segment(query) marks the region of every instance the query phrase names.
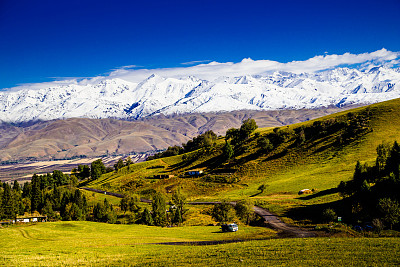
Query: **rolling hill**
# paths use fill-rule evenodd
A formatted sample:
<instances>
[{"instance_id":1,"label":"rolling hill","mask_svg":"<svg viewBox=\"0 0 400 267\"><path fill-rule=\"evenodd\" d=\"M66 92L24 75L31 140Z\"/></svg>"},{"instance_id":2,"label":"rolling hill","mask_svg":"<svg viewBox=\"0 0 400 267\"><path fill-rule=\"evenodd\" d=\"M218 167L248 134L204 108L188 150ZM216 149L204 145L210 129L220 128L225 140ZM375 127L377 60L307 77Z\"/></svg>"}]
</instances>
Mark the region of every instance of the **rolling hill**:
<instances>
[{"instance_id":1,"label":"rolling hill","mask_svg":"<svg viewBox=\"0 0 400 267\"><path fill-rule=\"evenodd\" d=\"M236 149L234 158L225 162L221 157L221 150L224 142L222 138L218 141L215 149L209 153L197 152L135 164L129 169L125 168L117 172L106 174L101 179L91 182L89 186L131 194L145 194L154 189L168 194L178 187L182 187L191 200L204 199L238 199L251 196L258 201L268 201L268 207L281 215L293 207L336 201L339 197L334 190L341 180L348 180L352 178L356 161L373 163L376 157L376 147L383 142L392 142L399 139L400 125L400 99L389 101L338 113L314 120L274 129L258 129L254 135ZM267 137L273 140L273 135L280 135L284 137L284 141L279 142L271 152L264 152L260 150L258 139ZM305 189L315 189L318 193L309 198L302 198L297 195L298 190ZM189 169L204 169L205 177L191 177L185 174ZM176 176L166 179L155 179L155 174L171 174ZM306 133L304 142L299 142L299 132L302 128ZM264 183L267 188L261 193L257 188Z\"/></svg>"},{"instance_id":2,"label":"rolling hill","mask_svg":"<svg viewBox=\"0 0 400 267\"><path fill-rule=\"evenodd\" d=\"M167 116L161 115L134 121L128 121L112 119L98 119L76 118L15 125L6 123L0 124L0 161L12 161L65 159L77 157L97 157L107 155L120 155L136 153L150 152L165 149L169 146L178 145L201 133L211 130L220 135L224 135L227 129L239 126L243 120L249 117L255 118L260 126L265 127L280 126L308 120L342 110L338 108L333 107L317 109L264 111L244 111L213 113L175 115Z\"/></svg>"}]
</instances>

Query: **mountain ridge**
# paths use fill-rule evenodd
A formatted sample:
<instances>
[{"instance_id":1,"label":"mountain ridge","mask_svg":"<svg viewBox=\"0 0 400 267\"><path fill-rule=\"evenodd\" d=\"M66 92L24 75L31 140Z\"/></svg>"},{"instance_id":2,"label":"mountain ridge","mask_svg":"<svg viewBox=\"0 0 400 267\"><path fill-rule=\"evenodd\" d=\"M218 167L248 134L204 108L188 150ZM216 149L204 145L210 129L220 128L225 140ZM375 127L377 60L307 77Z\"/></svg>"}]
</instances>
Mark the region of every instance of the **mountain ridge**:
<instances>
[{"instance_id":1,"label":"mountain ridge","mask_svg":"<svg viewBox=\"0 0 400 267\"><path fill-rule=\"evenodd\" d=\"M348 68L337 68L314 73L304 73L298 74L287 72L279 71L263 75L247 75L236 77L221 77L211 81L199 79L193 76L181 78L162 77L155 74L138 83L132 82L118 78L96 78L79 82L75 81L69 84L45 85L40 89L31 89L27 88L15 91L6 91L0 92L0 121L16 123L22 123L32 121L46 121L58 119L79 118L88 118L99 119L108 118L134 120L160 114L168 115L177 114L232 111L241 110L314 109L333 105L338 107L370 104L400 97L400 72L399 68L377 67L366 71Z\"/></svg>"}]
</instances>

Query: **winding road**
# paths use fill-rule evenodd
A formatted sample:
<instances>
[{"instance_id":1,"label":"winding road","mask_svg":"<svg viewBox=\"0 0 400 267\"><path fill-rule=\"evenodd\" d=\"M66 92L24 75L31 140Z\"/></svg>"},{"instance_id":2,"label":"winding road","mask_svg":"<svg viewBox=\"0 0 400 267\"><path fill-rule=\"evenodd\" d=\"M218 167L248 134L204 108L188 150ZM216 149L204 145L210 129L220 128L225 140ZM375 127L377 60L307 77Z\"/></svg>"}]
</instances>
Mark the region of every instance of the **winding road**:
<instances>
[{"instance_id":1,"label":"winding road","mask_svg":"<svg viewBox=\"0 0 400 267\"><path fill-rule=\"evenodd\" d=\"M280 232L280 236L288 238L296 238L315 237L316 235L315 233L305 230L295 226L291 226L281 221L278 217L267 210L258 206L254 206L254 212L258 215L264 218L265 222L267 223L269 227ZM106 195L110 195L121 198L125 197L124 195L97 189L89 188L85 187L81 187L81 189L94 192L101 193ZM221 203L219 202L188 202L187 205L211 205ZM145 199L140 199L140 202L151 203L151 200ZM236 205L236 202L229 202L233 205Z\"/></svg>"}]
</instances>

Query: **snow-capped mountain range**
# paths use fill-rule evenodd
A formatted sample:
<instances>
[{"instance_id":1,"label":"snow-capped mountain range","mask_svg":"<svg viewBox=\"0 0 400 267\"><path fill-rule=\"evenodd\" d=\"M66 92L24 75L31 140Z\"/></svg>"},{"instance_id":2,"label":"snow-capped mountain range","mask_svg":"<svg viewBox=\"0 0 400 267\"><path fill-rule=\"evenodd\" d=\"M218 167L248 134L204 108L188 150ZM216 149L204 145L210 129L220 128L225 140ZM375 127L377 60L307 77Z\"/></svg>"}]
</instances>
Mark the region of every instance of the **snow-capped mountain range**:
<instances>
[{"instance_id":1,"label":"snow-capped mountain range","mask_svg":"<svg viewBox=\"0 0 400 267\"><path fill-rule=\"evenodd\" d=\"M400 68L376 67L366 71L348 68L337 68L315 73L307 73L297 74L279 71L268 75L257 76L221 77L211 81L203 80L192 76L184 78L171 78L152 75L138 84L117 78L94 79L88 82L44 86L40 89L32 89L28 88L19 90L0 91L0 121L11 122L21 122L70 118L75 117L136 119L159 114L230 111L247 109L252 110L266 110L315 108L333 105L342 106L353 104L368 104L400 97Z\"/></svg>"}]
</instances>

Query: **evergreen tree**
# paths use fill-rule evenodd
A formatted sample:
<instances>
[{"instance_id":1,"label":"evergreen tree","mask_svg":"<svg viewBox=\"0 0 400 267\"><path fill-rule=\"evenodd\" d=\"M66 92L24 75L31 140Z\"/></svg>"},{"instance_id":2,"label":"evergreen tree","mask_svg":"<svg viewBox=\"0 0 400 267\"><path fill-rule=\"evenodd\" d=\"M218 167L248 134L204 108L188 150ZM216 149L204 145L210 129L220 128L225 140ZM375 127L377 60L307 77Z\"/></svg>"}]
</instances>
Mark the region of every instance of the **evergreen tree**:
<instances>
[{"instance_id":1,"label":"evergreen tree","mask_svg":"<svg viewBox=\"0 0 400 267\"><path fill-rule=\"evenodd\" d=\"M161 195L162 194L158 192L154 194L152 202L153 219L154 225L159 226L165 226L167 222L166 213L166 205L164 197Z\"/></svg>"},{"instance_id":2,"label":"evergreen tree","mask_svg":"<svg viewBox=\"0 0 400 267\"><path fill-rule=\"evenodd\" d=\"M181 221L182 223L183 219L182 217L185 212L184 208L185 208L186 201L186 197L178 187L177 191L176 189L172 195L172 202L175 206L178 211L179 209L179 213L181 217L180 221Z\"/></svg>"},{"instance_id":3,"label":"evergreen tree","mask_svg":"<svg viewBox=\"0 0 400 267\"><path fill-rule=\"evenodd\" d=\"M225 160L229 160L234 154L234 151L230 143L231 142L225 141L225 144L223 148L223 158L224 156Z\"/></svg>"},{"instance_id":4,"label":"evergreen tree","mask_svg":"<svg viewBox=\"0 0 400 267\"><path fill-rule=\"evenodd\" d=\"M36 211L40 211L42 203L42 193L40 189L41 183L41 179L38 175L34 174L32 178L32 182L31 203L31 210L32 212Z\"/></svg>"},{"instance_id":5,"label":"evergreen tree","mask_svg":"<svg viewBox=\"0 0 400 267\"><path fill-rule=\"evenodd\" d=\"M172 223L178 225L180 225L183 221L182 214L180 210L178 209L176 209L173 215L174 215L172 219Z\"/></svg>"},{"instance_id":6,"label":"evergreen tree","mask_svg":"<svg viewBox=\"0 0 400 267\"><path fill-rule=\"evenodd\" d=\"M17 210L15 201L11 188L8 184L5 183L4 190L2 196L2 216L5 218L11 219L15 218L17 214Z\"/></svg>"},{"instance_id":7,"label":"evergreen tree","mask_svg":"<svg viewBox=\"0 0 400 267\"><path fill-rule=\"evenodd\" d=\"M58 170L54 170L52 176L53 179L56 186L59 186L68 184L68 180L65 174L62 172Z\"/></svg>"},{"instance_id":8,"label":"evergreen tree","mask_svg":"<svg viewBox=\"0 0 400 267\"><path fill-rule=\"evenodd\" d=\"M16 192L20 193L21 189L21 188L17 180L14 180L13 187L13 191Z\"/></svg>"}]
</instances>

